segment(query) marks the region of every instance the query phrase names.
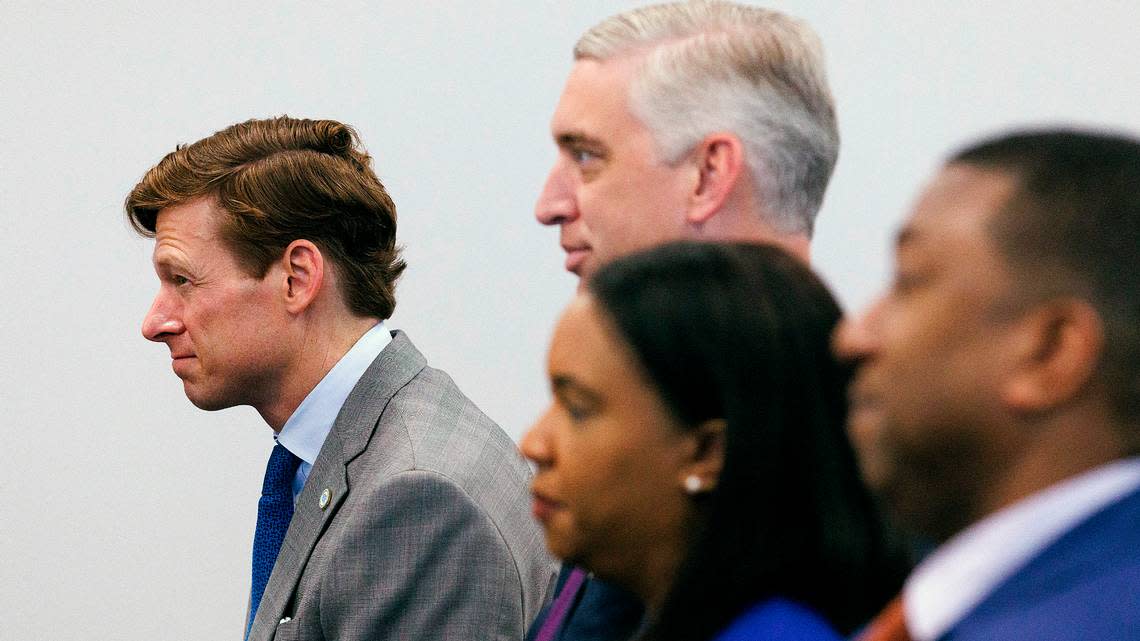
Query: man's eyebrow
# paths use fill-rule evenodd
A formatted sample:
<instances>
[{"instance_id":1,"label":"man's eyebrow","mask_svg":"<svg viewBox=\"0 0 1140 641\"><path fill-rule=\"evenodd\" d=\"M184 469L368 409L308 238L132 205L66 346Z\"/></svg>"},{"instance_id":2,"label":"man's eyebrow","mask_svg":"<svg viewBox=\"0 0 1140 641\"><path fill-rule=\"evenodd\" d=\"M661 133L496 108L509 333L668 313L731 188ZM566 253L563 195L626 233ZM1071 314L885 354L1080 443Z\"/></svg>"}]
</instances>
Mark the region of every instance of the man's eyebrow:
<instances>
[{"instance_id":1,"label":"man's eyebrow","mask_svg":"<svg viewBox=\"0 0 1140 641\"><path fill-rule=\"evenodd\" d=\"M163 271L184 270L189 268L186 262L179 255L173 255L168 252L155 252L152 256L152 263L156 271Z\"/></svg>"},{"instance_id":2,"label":"man's eyebrow","mask_svg":"<svg viewBox=\"0 0 1140 641\"><path fill-rule=\"evenodd\" d=\"M555 141L558 146L565 148L585 145L605 147L598 139L591 137L580 131L568 131L560 133L555 136Z\"/></svg>"}]
</instances>

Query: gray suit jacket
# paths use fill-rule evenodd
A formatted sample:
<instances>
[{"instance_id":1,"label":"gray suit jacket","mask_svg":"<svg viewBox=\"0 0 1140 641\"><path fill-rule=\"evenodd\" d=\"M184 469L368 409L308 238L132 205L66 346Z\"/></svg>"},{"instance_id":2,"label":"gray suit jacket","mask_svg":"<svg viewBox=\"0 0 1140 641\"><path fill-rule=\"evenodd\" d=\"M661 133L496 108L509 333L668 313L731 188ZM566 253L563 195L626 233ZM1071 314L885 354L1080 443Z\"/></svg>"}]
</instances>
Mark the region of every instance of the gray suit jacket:
<instances>
[{"instance_id":1,"label":"gray suit jacket","mask_svg":"<svg viewBox=\"0 0 1140 641\"><path fill-rule=\"evenodd\" d=\"M542 605L555 568L545 551L542 534L529 513L529 471L510 438L467 399L445 373L431 368L402 332L393 332L393 340L373 362L346 400L297 500L296 509L252 627L249 641L288 640L520 640Z\"/></svg>"}]
</instances>

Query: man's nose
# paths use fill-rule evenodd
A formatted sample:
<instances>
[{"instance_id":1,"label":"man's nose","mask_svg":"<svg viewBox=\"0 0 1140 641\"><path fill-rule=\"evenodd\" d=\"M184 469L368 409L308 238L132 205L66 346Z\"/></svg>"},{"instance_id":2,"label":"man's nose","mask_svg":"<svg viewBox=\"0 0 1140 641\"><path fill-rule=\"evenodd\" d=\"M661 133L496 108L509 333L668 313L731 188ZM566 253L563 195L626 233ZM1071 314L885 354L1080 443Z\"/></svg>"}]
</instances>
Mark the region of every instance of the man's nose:
<instances>
[{"instance_id":1,"label":"man's nose","mask_svg":"<svg viewBox=\"0 0 1140 641\"><path fill-rule=\"evenodd\" d=\"M563 166L562 160L557 160L546 181L535 207L535 217L542 225L559 225L571 222L578 218L578 210L574 192L567 171Z\"/></svg>"},{"instance_id":2,"label":"man's nose","mask_svg":"<svg viewBox=\"0 0 1140 641\"><path fill-rule=\"evenodd\" d=\"M141 329L143 336L149 340L159 342L170 336L180 334L185 330L176 305L160 292L156 297L144 318Z\"/></svg>"},{"instance_id":3,"label":"man's nose","mask_svg":"<svg viewBox=\"0 0 1140 641\"><path fill-rule=\"evenodd\" d=\"M876 350L877 340L876 324L882 301L876 301L872 305L856 314L845 316L840 322L833 335L833 349L836 356L841 360L851 362L857 362Z\"/></svg>"}]
</instances>

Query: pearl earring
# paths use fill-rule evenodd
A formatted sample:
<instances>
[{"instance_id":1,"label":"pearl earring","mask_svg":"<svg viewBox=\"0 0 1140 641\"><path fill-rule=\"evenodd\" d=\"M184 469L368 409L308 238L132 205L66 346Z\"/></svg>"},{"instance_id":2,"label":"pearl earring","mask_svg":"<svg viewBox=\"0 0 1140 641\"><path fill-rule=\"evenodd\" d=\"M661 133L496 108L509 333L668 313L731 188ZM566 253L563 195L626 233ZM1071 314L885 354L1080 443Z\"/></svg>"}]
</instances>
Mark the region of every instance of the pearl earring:
<instances>
[{"instance_id":1,"label":"pearl earring","mask_svg":"<svg viewBox=\"0 0 1140 641\"><path fill-rule=\"evenodd\" d=\"M688 494L693 495L697 494L702 489L702 483L700 477L695 474L693 474L686 477L684 483L684 487Z\"/></svg>"}]
</instances>

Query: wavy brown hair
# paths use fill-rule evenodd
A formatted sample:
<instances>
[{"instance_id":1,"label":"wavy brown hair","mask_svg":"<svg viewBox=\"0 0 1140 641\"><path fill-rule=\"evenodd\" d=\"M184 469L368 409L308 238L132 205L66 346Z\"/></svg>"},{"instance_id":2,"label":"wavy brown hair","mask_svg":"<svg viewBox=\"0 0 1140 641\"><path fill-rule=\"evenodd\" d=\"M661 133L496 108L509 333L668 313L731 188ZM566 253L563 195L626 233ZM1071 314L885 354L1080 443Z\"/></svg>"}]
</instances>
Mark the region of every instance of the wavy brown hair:
<instances>
[{"instance_id":1,"label":"wavy brown hair","mask_svg":"<svg viewBox=\"0 0 1140 641\"><path fill-rule=\"evenodd\" d=\"M346 303L355 315L389 318L395 308L394 284L406 266L396 245L396 213L394 203L372 169L370 156L364 151L354 129L334 120L307 120L284 116L235 124L193 144L179 146L148 171L127 197L125 205L130 224L143 236L153 237L160 210L208 197L223 215L219 233L244 270L259 279L292 241L307 238L331 259Z\"/></svg>"}]
</instances>

